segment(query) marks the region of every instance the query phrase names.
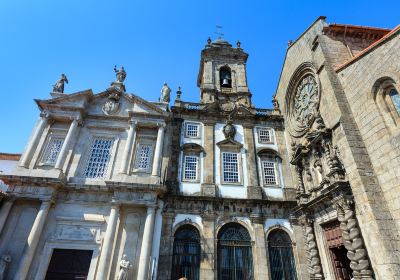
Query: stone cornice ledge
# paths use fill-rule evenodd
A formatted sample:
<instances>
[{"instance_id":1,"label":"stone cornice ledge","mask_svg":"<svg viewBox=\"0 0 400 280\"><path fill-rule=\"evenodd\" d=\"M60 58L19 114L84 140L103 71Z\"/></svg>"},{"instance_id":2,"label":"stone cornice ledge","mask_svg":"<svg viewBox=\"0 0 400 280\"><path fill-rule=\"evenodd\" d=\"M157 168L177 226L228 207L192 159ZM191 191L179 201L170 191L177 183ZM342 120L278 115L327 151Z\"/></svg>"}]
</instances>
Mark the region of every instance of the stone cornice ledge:
<instances>
[{"instance_id":1,"label":"stone cornice ledge","mask_svg":"<svg viewBox=\"0 0 400 280\"><path fill-rule=\"evenodd\" d=\"M5 184L10 185L29 186L50 187L62 187L66 185L66 180L65 176L61 175L57 178L53 177L54 178L46 177L34 177L30 176L12 175L0 175L0 180L2 180Z\"/></svg>"}]
</instances>

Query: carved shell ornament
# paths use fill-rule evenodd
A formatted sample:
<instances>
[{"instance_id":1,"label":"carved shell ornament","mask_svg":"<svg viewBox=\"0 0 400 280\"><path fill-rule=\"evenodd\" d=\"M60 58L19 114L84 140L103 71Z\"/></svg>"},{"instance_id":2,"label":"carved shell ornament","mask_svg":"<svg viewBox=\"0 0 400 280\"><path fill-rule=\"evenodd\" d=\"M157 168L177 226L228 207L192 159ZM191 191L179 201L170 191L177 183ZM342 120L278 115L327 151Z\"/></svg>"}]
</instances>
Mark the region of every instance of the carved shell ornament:
<instances>
[{"instance_id":1,"label":"carved shell ornament","mask_svg":"<svg viewBox=\"0 0 400 280\"><path fill-rule=\"evenodd\" d=\"M289 113L291 133L293 136L297 137L301 136L310 128L314 121L318 112L320 100L320 96L319 85L315 78L313 74L306 74L300 81L294 91L292 99L290 103Z\"/></svg>"}]
</instances>

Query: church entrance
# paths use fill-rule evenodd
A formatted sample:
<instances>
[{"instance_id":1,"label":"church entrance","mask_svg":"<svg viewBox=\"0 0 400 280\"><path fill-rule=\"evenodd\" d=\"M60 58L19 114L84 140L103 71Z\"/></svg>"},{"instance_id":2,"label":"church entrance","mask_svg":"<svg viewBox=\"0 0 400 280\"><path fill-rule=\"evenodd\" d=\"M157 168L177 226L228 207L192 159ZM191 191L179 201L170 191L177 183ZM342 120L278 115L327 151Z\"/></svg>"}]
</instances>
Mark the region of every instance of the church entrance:
<instances>
[{"instance_id":1,"label":"church entrance","mask_svg":"<svg viewBox=\"0 0 400 280\"><path fill-rule=\"evenodd\" d=\"M93 251L89 250L82 250L60 249L54 249L50 262L46 275L45 280L82 280L87 279L88 274Z\"/></svg>"},{"instance_id":2,"label":"church entrance","mask_svg":"<svg viewBox=\"0 0 400 280\"><path fill-rule=\"evenodd\" d=\"M322 226L324 230L325 234L326 242L328 250L334 271L336 279L341 280L351 280L353 275L352 276L352 271L350 267L350 261L347 257L347 250L344 246L342 235L342 233L340 229L340 225L339 221L334 221L329 223Z\"/></svg>"}]
</instances>

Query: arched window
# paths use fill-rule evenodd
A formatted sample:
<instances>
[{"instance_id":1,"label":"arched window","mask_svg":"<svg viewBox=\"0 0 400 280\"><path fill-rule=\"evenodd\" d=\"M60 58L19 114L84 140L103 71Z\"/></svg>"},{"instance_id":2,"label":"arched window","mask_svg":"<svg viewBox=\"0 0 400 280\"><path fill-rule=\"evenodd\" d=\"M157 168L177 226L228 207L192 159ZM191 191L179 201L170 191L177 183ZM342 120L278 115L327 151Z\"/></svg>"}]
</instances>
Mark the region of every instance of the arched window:
<instances>
[{"instance_id":1,"label":"arched window","mask_svg":"<svg viewBox=\"0 0 400 280\"><path fill-rule=\"evenodd\" d=\"M172 279L179 279L185 277L189 280L199 280L200 256L200 235L197 229L190 225L184 225L176 231L174 241L173 255L172 274Z\"/></svg>"},{"instance_id":2,"label":"arched window","mask_svg":"<svg viewBox=\"0 0 400 280\"><path fill-rule=\"evenodd\" d=\"M252 249L250 236L247 230L242 226L236 223L229 223L222 227L218 235L218 280L253 280L253 270Z\"/></svg>"},{"instance_id":3,"label":"arched window","mask_svg":"<svg viewBox=\"0 0 400 280\"><path fill-rule=\"evenodd\" d=\"M227 88L231 88L232 86L231 70L226 66L222 67L221 66L219 73L220 71L220 86L223 87Z\"/></svg>"},{"instance_id":4,"label":"arched window","mask_svg":"<svg viewBox=\"0 0 400 280\"><path fill-rule=\"evenodd\" d=\"M389 95L393 104L394 107L397 112L398 115L400 115L400 96L395 88L391 88L389 92Z\"/></svg>"},{"instance_id":5,"label":"arched window","mask_svg":"<svg viewBox=\"0 0 400 280\"><path fill-rule=\"evenodd\" d=\"M291 240L288 234L282 230L273 230L268 237L268 242L269 260L272 280L297 280L294 258L293 253Z\"/></svg>"}]
</instances>

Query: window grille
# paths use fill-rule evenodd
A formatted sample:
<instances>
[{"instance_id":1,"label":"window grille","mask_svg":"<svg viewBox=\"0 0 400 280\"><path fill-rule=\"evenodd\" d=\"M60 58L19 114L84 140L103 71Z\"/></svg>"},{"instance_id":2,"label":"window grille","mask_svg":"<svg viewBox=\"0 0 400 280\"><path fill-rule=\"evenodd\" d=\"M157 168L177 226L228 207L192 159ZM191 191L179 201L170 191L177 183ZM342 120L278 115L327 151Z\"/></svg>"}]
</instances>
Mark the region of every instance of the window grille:
<instances>
[{"instance_id":1,"label":"window grille","mask_svg":"<svg viewBox=\"0 0 400 280\"><path fill-rule=\"evenodd\" d=\"M297 280L295 264L293 253L291 240L287 233L281 230L273 230L268 237L268 246L270 265L272 280Z\"/></svg>"},{"instance_id":2,"label":"window grille","mask_svg":"<svg viewBox=\"0 0 400 280\"><path fill-rule=\"evenodd\" d=\"M229 223L221 229L218 235L218 280L254 280L251 239L247 230L241 225L234 223Z\"/></svg>"},{"instance_id":3,"label":"window grille","mask_svg":"<svg viewBox=\"0 0 400 280\"><path fill-rule=\"evenodd\" d=\"M263 161L262 164L263 169L264 181L266 185L276 185L277 183L276 177L275 162L267 161Z\"/></svg>"},{"instance_id":4,"label":"window grille","mask_svg":"<svg viewBox=\"0 0 400 280\"><path fill-rule=\"evenodd\" d=\"M175 235L173 252L172 279L179 279L183 277L192 280L199 280L200 260L200 237L199 233L197 229L190 225L184 225L176 231Z\"/></svg>"},{"instance_id":5,"label":"window grille","mask_svg":"<svg viewBox=\"0 0 400 280\"><path fill-rule=\"evenodd\" d=\"M64 138L56 137L51 137L46 147L45 153L43 154L42 163L48 165L55 165L57 158L63 144L64 140Z\"/></svg>"},{"instance_id":6,"label":"window grille","mask_svg":"<svg viewBox=\"0 0 400 280\"><path fill-rule=\"evenodd\" d=\"M258 131L259 143L268 143L272 142L271 131L272 130L266 129L259 129Z\"/></svg>"},{"instance_id":7,"label":"window grille","mask_svg":"<svg viewBox=\"0 0 400 280\"><path fill-rule=\"evenodd\" d=\"M228 153L224 152L226 153L222 153L223 159L223 178L224 182L235 183L239 182L238 158L238 154L234 153Z\"/></svg>"},{"instance_id":8,"label":"window grille","mask_svg":"<svg viewBox=\"0 0 400 280\"><path fill-rule=\"evenodd\" d=\"M104 178L107 173L108 164L111 157L111 152L113 141L114 140L101 138L95 138L92 144L90 153L86 168L84 174L85 178Z\"/></svg>"},{"instance_id":9,"label":"window grille","mask_svg":"<svg viewBox=\"0 0 400 280\"><path fill-rule=\"evenodd\" d=\"M400 96L396 90L397 89L391 89L389 93L389 95L398 114L400 115Z\"/></svg>"},{"instance_id":10,"label":"window grille","mask_svg":"<svg viewBox=\"0 0 400 280\"><path fill-rule=\"evenodd\" d=\"M152 154L153 146L152 144L139 144L136 157L136 164L135 168L140 170L144 170L145 171L150 169L151 159Z\"/></svg>"},{"instance_id":11,"label":"window grille","mask_svg":"<svg viewBox=\"0 0 400 280\"><path fill-rule=\"evenodd\" d=\"M186 126L186 136L189 137L198 137L199 135L199 124L189 123L187 123Z\"/></svg>"},{"instance_id":12,"label":"window grille","mask_svg":"<svg viewBox=\"0 0 400 280\"><path fill-rule=\"evenodd\" d=\"M197 166L198 162L198 158L195 156L185 156L184 171L184 180L197 180L197 171L198 167Z\"/></svg>"}]
</instances>

